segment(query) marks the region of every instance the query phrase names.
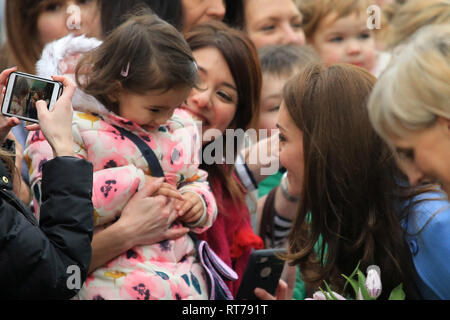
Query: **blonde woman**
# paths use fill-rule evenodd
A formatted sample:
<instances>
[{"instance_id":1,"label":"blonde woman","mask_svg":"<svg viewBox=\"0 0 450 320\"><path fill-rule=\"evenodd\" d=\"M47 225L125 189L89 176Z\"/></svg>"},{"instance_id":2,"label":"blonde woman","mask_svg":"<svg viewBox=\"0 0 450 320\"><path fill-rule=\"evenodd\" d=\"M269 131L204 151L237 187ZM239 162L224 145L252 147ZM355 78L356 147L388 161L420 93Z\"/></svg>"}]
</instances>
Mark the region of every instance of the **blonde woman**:
<instances>
[{"instance_id":1,"label":"blonde woman","mask_svg":"<svg viewBox=\"0 0 450 320\"><path fill-rule=\"evenodd\" d=\"M427 182L439 182L446 193L450 194L450 82L450 24L425 27L413 36L411 43L407 44L379 80L373 91L369 101L369 113L372 124L381 137L393 148L401 168L407 175L411 185L417 186ZM427 210L420 215L415 215L407 222L414 263L418 272L428 287L425 297L448 299L450 293L448 289L450 276L448 269L450 250L450 213L447 205L437 211Z\"/></svg>"},{"instance_id":2,"label":"blonde woman","mask_svg":"<svg viewBox=\"0 0 450 320\"><path fill-rule=\"evenodd\" d=\"M410 0L402 4L397 1L390 6L388 6L384 12L387 19L385 44L388 51L404 43L418 30L422 27L427 25L442 24L450 23L450 0Z\"/></svg>"},{"instance_id":3,"label":"blonde woman","mask_svg":"<svg viewBox=\"0 0 450 320\"><path fill-rule=\"evenodd\" d=\"M377 132L395 149L403 170L408 176L411 185L417 185L427 181L438 181L446 192L450 194L450 85L449 77L450 73L450 24L427 27L417 33L411 43L406 46L381 78L374 90L370 100L369 107L371 120Z\"/></svg>"}]
</instances>

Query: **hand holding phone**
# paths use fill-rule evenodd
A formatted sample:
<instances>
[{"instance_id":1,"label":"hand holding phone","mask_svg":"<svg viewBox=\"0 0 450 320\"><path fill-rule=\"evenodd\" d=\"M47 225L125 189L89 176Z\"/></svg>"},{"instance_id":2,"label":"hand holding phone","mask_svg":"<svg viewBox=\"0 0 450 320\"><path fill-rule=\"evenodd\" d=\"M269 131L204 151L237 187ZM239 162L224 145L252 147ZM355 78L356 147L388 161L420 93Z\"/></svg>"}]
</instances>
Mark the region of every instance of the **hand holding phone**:
<instances>
[{"instance_id":1,"label":"hand holding phone","mask_svg":"<svg viewBox=\"0 0 450 320\"><path fill-rule=\"evenodd\" d=\"M2 114L11 117L15 117L26 121L38 123L38 121L36 106L37 101L41 100L45 101L50 109L56 102L62 92L63 86L61 82L42 78L32 75L16 71L12 71L9 75L8 81L3 99L2 108Z\"/></svg>"},{"instance_id":2,"label":"hand holding phone","mask_svg":"<svg viewBox=\"0 0 450 320\"><path fill-rule=\"evenodd\" d=\"M64 88L63 94L59 98L52 109L48 110L46 102L41 100L37 102L36 107L39 120L39 124L35 124L27 126L26 129L30 131L41 130L44 135L51 146L53 150L54 156L73 156L74 154L72 126L73 110L71 101L76 89L75 85L69 78L61 76L54 76L53 79L57 82L61 83Z\"/></svg>"},{"instance_id":3,"label":"hand holding phone","mask_svg":"<svg viewBox=\"0 0 450 320\"><path fill-rule=\"evenodd\" d=\"M20 123L19 119L15 117L4 117L0 114L0 143L1 145L5 141L7 136L12 128ZM16 71L17 69L18 68L15 67L7 69L0 73L0 97L2 102L3 102L4 94L6 91L6 86L9 76L12 72Z\"/></svg>"},{"instance_id":4,"label":"hand holding phone","mask_svg":"<svg viewBox=\"0 0 450 320\"><path fill-rule=\"evenodd\" d=\"M254 293L255 288L261 288L267 291L270 295L274 295L282 273L284 265L284 261L279 258L278 255L287 251L284 249L266 249L262 250L254 250L251 255L248 263L240 286L236 298L238 300L246 299L247 300L258 300Z\"/></svg>"}]
</instances>

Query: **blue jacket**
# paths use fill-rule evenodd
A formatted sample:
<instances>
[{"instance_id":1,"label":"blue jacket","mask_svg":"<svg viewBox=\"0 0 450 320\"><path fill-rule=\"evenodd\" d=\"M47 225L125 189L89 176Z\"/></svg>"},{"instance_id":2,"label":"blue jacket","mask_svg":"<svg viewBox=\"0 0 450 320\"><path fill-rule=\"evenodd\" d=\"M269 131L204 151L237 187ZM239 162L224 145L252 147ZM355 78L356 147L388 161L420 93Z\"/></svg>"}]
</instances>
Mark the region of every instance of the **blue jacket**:
<instances>
[{"instance_id":1,"label":"blue jacket","mask_svg":"<svg viewBox=\"0 0 450 320\"><path fill-rule=\"evenodd\" d=\"M429 192L418 196L413 200L426 200L415 205L414 208L407 218L403 221L403 225L407 233L406 239L410 248L414 264L418 275L417 284L420 291L424 299L450 299L450 203L445 197L445 193Z\"/></svg>"}]
</instances>

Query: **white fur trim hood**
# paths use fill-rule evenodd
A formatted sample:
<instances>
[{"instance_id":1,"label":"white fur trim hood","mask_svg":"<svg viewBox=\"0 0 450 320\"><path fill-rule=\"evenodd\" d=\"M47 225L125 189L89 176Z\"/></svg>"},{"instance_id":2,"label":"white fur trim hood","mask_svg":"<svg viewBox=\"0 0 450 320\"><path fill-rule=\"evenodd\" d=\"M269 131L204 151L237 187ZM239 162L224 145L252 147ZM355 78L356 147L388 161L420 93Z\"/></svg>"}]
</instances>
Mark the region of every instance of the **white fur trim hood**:
<instances>
[{"instance_id":1,"label":"white fur trim hood","mask_svg":"<svg viewBox=\"0 0 450 320\"><path fill-rule=\"evenodd\" d=\"M97 48L102 42L95 38L88 38L83 35L81 36L75 36L71 34L48 44L44 48L41 57L36 66L37 75L44 78L51 79L51 76L58 75L63 75L68 76L74 80L74 74L65 74L63 70L61 70L61 66L64 61L72 56L76 57L77 54L81 54ZM83 92L79 89L76 89L72 102L74 110L78 111L94 113L102 115L109 112L97 99Z\"/></svg>"}]
</instances>

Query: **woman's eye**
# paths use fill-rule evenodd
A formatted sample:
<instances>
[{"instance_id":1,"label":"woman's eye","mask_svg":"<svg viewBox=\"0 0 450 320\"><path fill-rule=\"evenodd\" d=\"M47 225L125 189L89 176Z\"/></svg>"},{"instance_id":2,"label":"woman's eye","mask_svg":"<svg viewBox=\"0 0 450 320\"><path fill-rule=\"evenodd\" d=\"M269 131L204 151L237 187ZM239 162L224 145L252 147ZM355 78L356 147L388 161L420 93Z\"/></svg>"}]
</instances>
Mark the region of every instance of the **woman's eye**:
<instances>
[{"instance_id":1,"label":"woman's eye","mask_svg":"<svg viewBox=\"0 0 450 320\"><path fill-rule=\"evenodd\" d=\"M269 108L269 112L278 112L280 108L279 104L278 106L275 106L270 109Z\"/></svg>"},{"instance_id":2,"label":"woman's eye","mask_svg":"<svg viewBox=\"0 0 450 320\"><path fill-rule=\"evenodd\" d=\"M231 97L231 96L226 93L222 91L218 91L217 93L219 97L220 97L224 100L228 102L233 102L232 98Z\"/></svg>"},{"instance_id":3,"label":"woman's eye","mask_svg":"<svg viewBox=\"0 0 450 320\"><path fill-rule=\"evenodd\" d=\"M271 31L275 29L275 25L267 25L262 27L259 29L262 31Z\"/></svg>"},{"instance_id":4,"label":"woman's eye","mask_svg":"<svg viewBox=\"0 0 450 320\"><path fill-rule=\"evenodd\" d=\"M279 141L281 142L285 142L286 140L286 139L283 134L280 133L279 136Z\"/></svg>"},{"instance_id":5,"label":"woman's eye","mask_svg":"<svg viewBox=\"0 0 450 320\"><path fill-rule=\"evenodd\" d=\"M403 150L405 151L400 151L399 154L400 158L404 159L405 160L414 161L415 156L414 151L415 150Z\"/></svg>"}]
</instances>

